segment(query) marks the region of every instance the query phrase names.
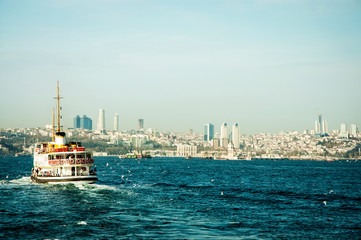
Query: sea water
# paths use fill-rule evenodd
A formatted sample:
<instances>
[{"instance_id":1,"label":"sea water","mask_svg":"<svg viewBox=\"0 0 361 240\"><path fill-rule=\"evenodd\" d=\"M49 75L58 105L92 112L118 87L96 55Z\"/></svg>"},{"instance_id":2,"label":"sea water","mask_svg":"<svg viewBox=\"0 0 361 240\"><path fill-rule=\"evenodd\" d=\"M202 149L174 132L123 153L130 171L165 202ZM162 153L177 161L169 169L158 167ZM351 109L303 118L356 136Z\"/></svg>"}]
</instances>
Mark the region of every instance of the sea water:
<instances>
[{"instance_id":1,"label":"sea water","mask_svg":"<svg viewBox=\"0 0 361 240\"><path fill-rule=\"evenodd\" d=\"M166 239L350 239L359 239L361 235L361 161L341 161L327 162L280 160L230 161L172 158L156 158L143 160L123 159L116 157L95 157L99 180L96 184L88 185L60 184L38 184L31 182L30 175L32 164L32 157L0 157L0 239Z\"/></svg>"}]
</instances>

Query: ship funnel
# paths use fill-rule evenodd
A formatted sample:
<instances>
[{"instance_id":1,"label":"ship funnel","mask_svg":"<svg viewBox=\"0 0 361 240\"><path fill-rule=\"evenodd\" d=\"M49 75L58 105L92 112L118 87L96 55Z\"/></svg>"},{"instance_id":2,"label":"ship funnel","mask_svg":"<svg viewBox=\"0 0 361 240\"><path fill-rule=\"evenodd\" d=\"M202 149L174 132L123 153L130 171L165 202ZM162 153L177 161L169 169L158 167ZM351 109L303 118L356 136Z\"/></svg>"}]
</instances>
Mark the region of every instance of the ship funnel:
<instances>
[{"instance_id":1,"label":"ship funnel","mask_svg":"<svg viewBox=\"0 0 361 240\"><path fill-rule=\"evenodd\" d=\"M66 143L65 132L56 132L55 135L55 144L60 145L65 145Z\"/></svg>"}]
</instances>

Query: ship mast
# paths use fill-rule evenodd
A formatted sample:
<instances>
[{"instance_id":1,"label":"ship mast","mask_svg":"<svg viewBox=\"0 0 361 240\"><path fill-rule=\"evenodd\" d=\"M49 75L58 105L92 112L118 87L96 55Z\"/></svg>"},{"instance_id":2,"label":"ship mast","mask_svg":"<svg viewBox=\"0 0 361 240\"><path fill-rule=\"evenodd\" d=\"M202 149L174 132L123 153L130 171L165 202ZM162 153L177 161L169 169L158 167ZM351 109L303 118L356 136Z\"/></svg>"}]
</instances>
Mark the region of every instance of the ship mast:
<instances>
[{"instance_id":1,"label":"ship mast","mask_svg":"<svg viewBox=\"0 0 361 240\"><path fill-rule=\"evenodd\" d=\"M53 129L52 140L54 143L55 139L55 110L53 107L53 118L52 131Z\"/></svg>"},{"instance_id":2,"label":"ship mast","mask_svg":"<svg viewBox=\"0 0 361 240\"><path fill-rule=\"evenodd\" d=\"M60 132L60 100L61 98L59 94L59 80L57 83L57 98L56 96L57 102L57 132Z\"/></svg>"}]
</instances>

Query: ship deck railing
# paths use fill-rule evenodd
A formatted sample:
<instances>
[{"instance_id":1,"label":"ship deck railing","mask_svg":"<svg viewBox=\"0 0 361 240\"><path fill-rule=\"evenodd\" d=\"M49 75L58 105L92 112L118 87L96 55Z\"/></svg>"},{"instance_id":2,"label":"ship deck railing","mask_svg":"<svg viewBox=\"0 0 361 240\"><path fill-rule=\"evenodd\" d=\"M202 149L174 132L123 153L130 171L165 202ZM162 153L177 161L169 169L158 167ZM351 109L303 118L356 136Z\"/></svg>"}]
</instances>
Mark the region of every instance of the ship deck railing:
<instances>
[{"instance_id":1,"label":"ship deck railing","mask_svg":"<svg viewBox=\"0 0 361 240\"><path fill-rule=\"evenodd\" d=\"M45 172L43 173L35 174L36 177L65 177L82 176L95 176L98 174L94 173L85 174L83 173L78 173L77 175L73 174L69 175L70 174L50 174L49 172Z\"/></svg>"},{"instance_id":2,"label":"ship deck railing","mask_svg":"<svg viewBox=\"0 0 361 240\"><path fill-rule=\"evenodd\" d=\"M62 148L47 148L37 149L36 151L40 154L58 153L71 152L75 152L73 153L80 152L84 152L86 151L84 147L73 147L75 148L69 147L66 147Z\"/></svg>"}]
</instances>

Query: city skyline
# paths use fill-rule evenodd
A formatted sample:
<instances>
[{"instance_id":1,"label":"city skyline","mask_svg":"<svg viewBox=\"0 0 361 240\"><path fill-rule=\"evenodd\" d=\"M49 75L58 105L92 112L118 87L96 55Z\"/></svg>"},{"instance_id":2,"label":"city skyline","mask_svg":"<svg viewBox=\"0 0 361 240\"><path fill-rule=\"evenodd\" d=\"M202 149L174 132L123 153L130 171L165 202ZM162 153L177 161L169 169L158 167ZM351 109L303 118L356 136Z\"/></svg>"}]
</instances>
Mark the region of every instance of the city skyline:
<instances>
[{"instance_id":1,"label":"city skyline","mask_svg":"<svg viewBox=\"0 0 361 240\"><path fill-rule=\"evenodd\" d=\"M306 130L312 133L316 137L320 137L327 136L328 133L335 130L340 132L340 134L346 134L356 135L359 129L359 125L352 123L341 123L337 128L329 130L326 120L322 120L322 114L318 113L314 128L300 129L294 129L289 132L295 131L302 132ZM220 131L215 131L215 125L211 123L205 123L203 130L204 140L210 142L215 136L215 134L219 134L219 141L223 138L229 140L230 140L237 145L240 143L233 137L242 134L248 134L245 132L240 132L239 125L238 123L234 123L232 127L228 133L228 123L225 122L220 125ZM107 128L103 127L102 129L97 128L92 130L106 130L119 132L124 131L134 130L141 131L147 131L148 129L157 130L151 127L144 129L144 119L137 119L137 128L124 129L120 129L119 124L119 114L115 113L113 120L113 128ZM84 123L81 123L81 119L78 114L73 120L73 127L67 127L70 128L77 128L92 129L88 127L83 127ZM98 126L100 121L102 126L106 119L104 109L99 109L98 120ZM90 120L90 126L92 120L84 115L82 118L86 118ZM203 131L198 131L195 133L201 134ZM287 131L282 130L279 132L287 132ZM187 129L192 131L193 133L194 129ZM256 132L255 134L261 133L263 132ZM222 130L225 131L222 135ZM319 124L320 121L323 124ZM270 133L269 131L264 133ZM275 133L280 133L278 132L272 132ZM79 126L75 125L79 124Z\"/></svg>"},{"instance_id":2,"label":"city skyline","mask_svg":"<svg viewBox=\"0 0 361 240\"><path fill-rule=\"evenodd\" d=\"M136 1L41 1L21 2L2 0L0 4L0 84L3 91L0 97L0 128L42 127L52 122L56 81L60 80L60 87L63 127L71 127L75 115L86 115L96 123L99 109L105 109L105 127L112 130L114 113L119 113L119 130L137 129L137 119L145 119L146 127L166 131L186 132L191 128L202 134L205 123L210 122L218 127L223 123L238 123L240 133L274 132L313 129L316 114L321 112L329 130L340 129L341 123L361 125L361 113L358 109L358 104L361 100L361 73L358 68L361 64L361 3L355 0L345 1L279 1L275 0L235 1Z\"/></svg>"}]
</instances>

